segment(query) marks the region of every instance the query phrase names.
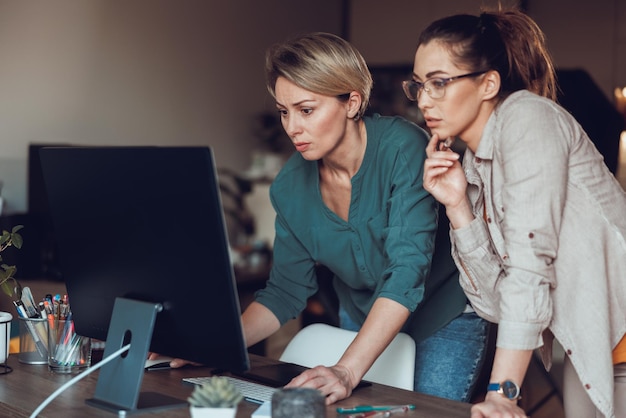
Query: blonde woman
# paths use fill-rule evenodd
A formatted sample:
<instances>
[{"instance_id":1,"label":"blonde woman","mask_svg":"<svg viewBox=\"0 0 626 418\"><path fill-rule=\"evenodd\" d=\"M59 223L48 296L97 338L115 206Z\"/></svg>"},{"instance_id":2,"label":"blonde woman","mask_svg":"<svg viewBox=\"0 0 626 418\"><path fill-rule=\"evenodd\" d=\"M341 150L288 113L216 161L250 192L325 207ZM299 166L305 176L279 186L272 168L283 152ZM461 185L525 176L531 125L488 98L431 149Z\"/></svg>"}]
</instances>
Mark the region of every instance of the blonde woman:
<instances>
[{"instance_id":1,"label":"blonde woman","mask_svg":"<svg viewBox=\"0 0 626 418\"><path fill-rule=\"evenodd\" d=\"M334 34L312 33L287 41L269 50L266 62L267 84L283 123L296 151L272 183L271 199L277 214L273 266L267 285L242 315L248 345L263 340L301 312L307 301L318 289L315 273L316 264L322 264L334 273L334 288L339 298L341 327L358 331L357 337L335 366L310 369L297 377L287 386L313 387L320 390L326 397L327 404L348 397L373 363L399 331L408 332L417 342L415 390L457 400L469 400L485 353L487 323L467 308L467 300L458 282L458 273L451 258L446 220L437 243L437 202L422 188L422 169L428 137L422 129L399 117L363 117L369 101L372 79L362 56L352 45Z\"/></svg>"}]
</instances>

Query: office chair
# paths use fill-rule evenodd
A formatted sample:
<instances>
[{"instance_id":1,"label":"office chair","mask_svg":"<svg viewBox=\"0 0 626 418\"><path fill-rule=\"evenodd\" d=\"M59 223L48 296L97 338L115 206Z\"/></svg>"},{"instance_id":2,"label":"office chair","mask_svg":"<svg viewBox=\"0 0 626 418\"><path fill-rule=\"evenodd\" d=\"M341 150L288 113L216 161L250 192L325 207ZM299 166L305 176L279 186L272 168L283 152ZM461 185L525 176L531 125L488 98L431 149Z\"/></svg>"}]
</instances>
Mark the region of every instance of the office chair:
<instances>
[{"instance_id":1,"label":"office chair","mask_svg":"<svg viewBox=\"0 0 626 418\"><path fill-rule=\"evenodd\" d=\"M314 367L319 365L330 366L335 364L358 333L325 324L317 323L305 327L297 333L287 345L280 358L281 361L298 364L307 367ZM364 380L408 390L413 390L414 381L415 343L409 335L400 332L378 358L366 374Z\"/></svg>"}]
</instances>

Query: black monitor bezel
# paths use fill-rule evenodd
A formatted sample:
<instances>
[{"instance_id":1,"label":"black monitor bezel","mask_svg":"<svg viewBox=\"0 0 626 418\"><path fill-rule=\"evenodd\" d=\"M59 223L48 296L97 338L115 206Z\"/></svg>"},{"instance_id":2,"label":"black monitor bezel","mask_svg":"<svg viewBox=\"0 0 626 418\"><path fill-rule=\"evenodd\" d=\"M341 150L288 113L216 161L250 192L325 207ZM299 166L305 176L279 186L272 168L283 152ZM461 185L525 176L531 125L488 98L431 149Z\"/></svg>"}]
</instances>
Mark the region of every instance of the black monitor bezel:
<instances>
[{"instance_id":1,"label":"black monitor bezel","mask_svg":"<svg viewBox=\"0 0 626 418\"><path fill-rule=\"evenodd\" d=\"M249 361L241 324L239 299L231 261L213 153L210 147L44 147L39 151L59 254L59 263L66 284L77 333L105 341L115 298L120 297L163 304L164 309L157 317L150 347L151 351L227 370L242 371L249 369Z\"/></svg>"}]
</instances>

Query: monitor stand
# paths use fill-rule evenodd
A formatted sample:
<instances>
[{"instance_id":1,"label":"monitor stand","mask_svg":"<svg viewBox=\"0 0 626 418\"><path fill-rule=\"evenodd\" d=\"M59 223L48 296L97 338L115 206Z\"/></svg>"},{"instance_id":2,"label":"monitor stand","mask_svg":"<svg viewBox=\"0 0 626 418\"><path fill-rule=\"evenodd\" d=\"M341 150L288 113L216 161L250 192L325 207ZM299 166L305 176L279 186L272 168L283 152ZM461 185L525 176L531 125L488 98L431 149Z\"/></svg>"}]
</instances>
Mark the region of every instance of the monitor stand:
<instances>
[{"instance_id":1,"label":"monitor stand","mask_svg":"<svg viewBox=\"0 0 626 418\"><path fill-rule=\"evenodd\" d=\"M120 416L159 411L188 406L187 401L154 392L140 392L144 372L145 362L148 354L156 316L163 309L161 304L151 303L117 297L115 302L107 337L103 359L126 345L130 342L130 349L101 367L94 397L86 400L86 404L116 413Z\"/></svg>"}]
</instances>

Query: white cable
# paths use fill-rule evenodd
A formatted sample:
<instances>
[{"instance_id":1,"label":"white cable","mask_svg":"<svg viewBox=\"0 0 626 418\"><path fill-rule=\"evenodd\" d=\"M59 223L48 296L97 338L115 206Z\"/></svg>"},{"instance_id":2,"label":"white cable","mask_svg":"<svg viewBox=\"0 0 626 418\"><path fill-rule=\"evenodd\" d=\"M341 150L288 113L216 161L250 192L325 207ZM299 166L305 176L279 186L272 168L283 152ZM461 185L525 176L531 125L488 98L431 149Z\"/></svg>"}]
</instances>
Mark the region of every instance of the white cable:
<instances>
[{"instance_id":1,"label":"white cable","mask_svg":"<svg viewBox=\"0 0 626 418\"><path fill-rule=\"evenodd\" d=\"M130 344L128 344L121 348L99 362L96 365L89 368L73 378L64 384L60 387L41 403L34 411L30 416L30 418L34 418L55 398L61 393L76 382L80 380L88 375L92 372L98 369L104 365L117 357L129 349Z\"/></svg>"}]
</instances>

